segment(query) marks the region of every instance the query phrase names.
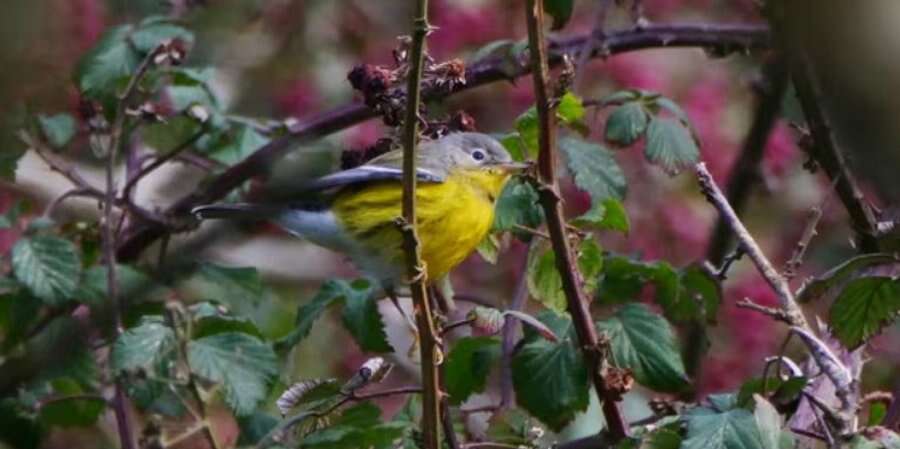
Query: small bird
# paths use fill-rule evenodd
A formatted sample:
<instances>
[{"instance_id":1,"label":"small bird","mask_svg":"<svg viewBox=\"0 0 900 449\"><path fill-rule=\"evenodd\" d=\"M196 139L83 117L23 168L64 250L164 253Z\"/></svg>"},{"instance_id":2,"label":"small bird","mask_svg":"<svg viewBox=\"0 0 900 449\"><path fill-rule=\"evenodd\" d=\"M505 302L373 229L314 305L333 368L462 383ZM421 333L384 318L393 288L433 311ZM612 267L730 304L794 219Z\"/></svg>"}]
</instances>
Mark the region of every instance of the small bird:
<instances>
[{"instance_id":1,"label":"small bird","mask_svg":"<svg viewBox=\"0 0 900 449\"><path fill-rule=\"evenodd\" d=\"M393 300L395 288L408 282L401 234L396 220L401 216L402 186L402 150L396 149L375 158L363 165L319 178L304 186L304 194L321 193L318 203L311 203L307 198L276 204L215 204L196 207L191 212L200 219L220 218L235 219L269 219L289 232L324 247L346 254L365 273L377 279ZM485 134L469 132L458 132L420 144L417 153L417 225L422 259L429 281L439 281L467 257L488 234L493 224L495 202L512 174L528 166L514 161L497 140Z\"/></svg>"}]
</instances>

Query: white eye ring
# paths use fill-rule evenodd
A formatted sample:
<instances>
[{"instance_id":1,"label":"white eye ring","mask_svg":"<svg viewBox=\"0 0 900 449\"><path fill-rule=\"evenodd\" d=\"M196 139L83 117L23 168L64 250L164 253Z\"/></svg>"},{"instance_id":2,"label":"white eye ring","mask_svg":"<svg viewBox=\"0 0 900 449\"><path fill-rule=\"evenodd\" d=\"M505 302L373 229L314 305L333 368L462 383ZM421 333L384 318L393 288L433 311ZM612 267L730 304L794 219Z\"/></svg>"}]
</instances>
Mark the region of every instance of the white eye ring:
<instances>
[{"instance_id":1,"label":"white eye ring","mask_svg":"<svg viewBox=\"0 0 900 449\"><path fill-rule=\"evenodd\" d=\"M472 151L471 156L473 159L480 162L480 161L484 160L486 156L484 151L480 149L476 149Z\"/></svg>"}]
</instances>

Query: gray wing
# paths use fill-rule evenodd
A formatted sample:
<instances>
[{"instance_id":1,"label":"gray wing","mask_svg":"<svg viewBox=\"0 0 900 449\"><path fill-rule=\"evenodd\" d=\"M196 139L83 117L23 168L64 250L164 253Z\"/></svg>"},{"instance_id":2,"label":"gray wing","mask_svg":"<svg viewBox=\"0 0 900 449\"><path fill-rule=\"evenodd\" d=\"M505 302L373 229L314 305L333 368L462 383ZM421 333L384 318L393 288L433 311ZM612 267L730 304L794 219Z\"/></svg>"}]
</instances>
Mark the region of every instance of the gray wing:
<instances>
[{"instance_id":1,"label":"gray wing","mask_svg":"<svg viewBox=\"0 0 900 449\"><path fill-rule=\"evenodd\" d=\"M305 185L303 190L308 191L319 191L356 184L386 180L400 180L402 177L402 170L397 168L374 165L365 165L355 168L342 171L319 178ZM422 168L417 168L417 180L421 182L438 183L442 182L447 178L445 174Z\"/></svg>"}]
</instances>

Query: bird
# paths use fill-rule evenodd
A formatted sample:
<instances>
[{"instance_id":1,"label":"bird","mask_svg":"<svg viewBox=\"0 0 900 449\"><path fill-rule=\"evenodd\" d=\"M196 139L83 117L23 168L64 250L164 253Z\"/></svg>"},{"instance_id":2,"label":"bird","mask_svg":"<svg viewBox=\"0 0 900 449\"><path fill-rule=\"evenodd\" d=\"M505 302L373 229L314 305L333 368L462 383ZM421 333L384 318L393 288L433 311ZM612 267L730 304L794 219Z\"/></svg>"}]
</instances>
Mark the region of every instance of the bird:
<instances>
[{"instance_id":1,"label":"bird","mask_svg":"<svg viewBox=\"0 0 900 449\"><path fill-rule=\"evenodd\" d=\"M191 211L197 219L265 219L274 222L289 233L321 246L347 255L362 272L378 281L396 305L395 289L409 283L402 235L397 220L401 215L403 149L393 149L360 166L330 174L307 183L300 189L299 198L259 204L242 203L210 204L196 207ZM442 279L476 249L492 228L496 202L508 180L529 165L514 161L501 143L489 135L475 132L455 132L433 140L425 140L418 145L417 160L416 218L423 270L428 280L435 281ZM310 201L311 194L317 195L317 200Z\"/></svg>"}]
</instances>

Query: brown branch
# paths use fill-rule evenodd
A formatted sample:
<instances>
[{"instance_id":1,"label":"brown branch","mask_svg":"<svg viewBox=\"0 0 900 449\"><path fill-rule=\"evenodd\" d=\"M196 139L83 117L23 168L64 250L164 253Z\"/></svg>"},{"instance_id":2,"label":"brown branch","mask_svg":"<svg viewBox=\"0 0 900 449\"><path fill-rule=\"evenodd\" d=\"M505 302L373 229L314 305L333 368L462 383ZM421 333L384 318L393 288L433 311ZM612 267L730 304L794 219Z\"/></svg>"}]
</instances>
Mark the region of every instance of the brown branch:
<instances>
[{"instance_id":1,"label":"brown branch","mask_svg":"<svg viewBox=\"0 0 900 449\"><path fill-rule=\"evenodd\" d=\"M787 261L783 270L783 276L788 280L793 279L797 274L810 243L817 233L817 226L823 214L823 205L812 206L808 212L807 220L801 237L795 245L791 258Z\"/></svg>"},{"instance_id":2,"label":"brown branch","mask_svg":"<svg viewBox=\"0 0 900 449\"><path fill-rule=\"evenodd\" d=\"M403 138L402 213L398 223L402 232L407 272L410 279L410 290L415 310L416 326L420 341L420 360L423 392L421 429L424 449L437 449L441 447L440 441L441 411L439 364L439 338L434 326L434 319L426 287L427 271L423 266L417 228L416 205L416 180L417 147L419 124L419 108L421 97L421 80L423 68L425 40L431 29L427 19L428 0L417 0L412 25L412 40L409 52L409 71L407 75L407 98Z\"/></svg>"},{"instance_id":3,"label":"brown branch","mask_svg":"<svg viewBox=\"0 0 900 449\"><path fill-rule=\"evenodd\" d=\"M528 0L526 8L529 49L539 129L538 178L537 182L540 199L546 216L547 226L567 303L567 309L571 316L591 379L603 404L603 415L613 440L617 442L628 436L628 427L618 407L618 398L607 386L601 371L602 355L597 334L582 287L582 278L575 263L566 230L556 173L556 118L555 107L549 96L547 52L544 43L544 13L542 0Z\"/></svg>"},{"instance_id":4,"label":"brown branch","mask_svg":"<svg viewBox=\"0 0 900 449\"><path fill-rule=\"evenodd\" d=\"M267 172L272 163L284 155L297 143L315 139L352 126L376 116L376 112L359 103L350 103L325 112L320 115L292 126L287 135L273 140L239 163L229 168L196 191L180 199L166 211L166 216L177 216L186 214L195 206L219 200L249 179ZM768 28L761 26L692 24L650 26L608 34L599 39L591 58L644 49L667 47L702 47L721 52L729 49L746 50L767 48L770 44ZM518 78L530 73L530 65L523 61L512 61L511 69L509 58L497 57L473 63L466 70L466 84L454 87L451 91L435 90L423 92L423 97L430 101L439 100L451 94L499 81ZM121 243L118 252L122 260L133 260L149 245L170 231L162 222L146 222L137 224ZM549 64L554 65L560 64L563 54L576 54L592 36L586 34L559 40L549 48Z\"/></svg>"},{"instance_id":5,"label":"brown branch","mask_svg":"<svg viewBox=\"0 0 900 449\"><path fill-rule=\"evenodd\" d=\"M812 66L805 55L799 51L794 55L795 63L792 67L792 77L799 102L803 111L812 140L812 145L806 145L804 149L812 160L824 170L829 179L836 183L834 188L850 217L851 224L856 234L856 242L861 253L871 253L879 251L878 239L878 220L872 207L865 199L838 143L829 120L821 106L821 90Z\"/></svg>"}]
</instances>

